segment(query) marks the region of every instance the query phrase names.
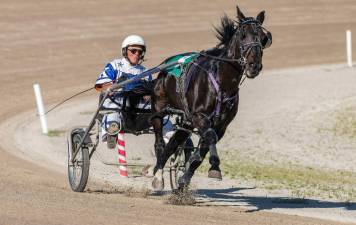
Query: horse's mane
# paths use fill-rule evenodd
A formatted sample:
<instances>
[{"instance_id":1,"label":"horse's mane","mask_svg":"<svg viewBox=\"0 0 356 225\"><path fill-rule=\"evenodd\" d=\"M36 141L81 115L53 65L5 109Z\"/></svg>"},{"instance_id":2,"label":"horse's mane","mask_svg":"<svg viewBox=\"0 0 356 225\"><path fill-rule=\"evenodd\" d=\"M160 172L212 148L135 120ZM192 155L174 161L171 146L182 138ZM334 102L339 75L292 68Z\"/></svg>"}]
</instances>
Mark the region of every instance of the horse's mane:
<instances>
[{"instance_id":1,"label":"horse's mane","mask_svg":"<svg viewBox=\"0 0 356 225\"><path fill-rule=\"evenodd\" d=\"M216 32L217 32L216 36L219 40L221 42L217 45L218 49L219 47L223 47L223 48L228 46L231 39L236 31L235 24L234 26L234 21L232 20L225 14L221 19L221 26L219 27L214 27Z\"/></svg>"}]
</instances>

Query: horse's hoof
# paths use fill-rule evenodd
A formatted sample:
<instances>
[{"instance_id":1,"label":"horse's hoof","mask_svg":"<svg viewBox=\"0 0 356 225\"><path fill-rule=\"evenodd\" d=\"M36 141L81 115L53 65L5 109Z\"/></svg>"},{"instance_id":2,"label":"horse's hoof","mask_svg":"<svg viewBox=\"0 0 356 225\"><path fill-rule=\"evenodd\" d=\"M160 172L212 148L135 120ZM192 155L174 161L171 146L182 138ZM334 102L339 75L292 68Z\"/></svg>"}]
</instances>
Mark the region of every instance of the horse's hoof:
<instances>
[{"instance_id":1,"label":"horse's hoof","mask_svg":"<svg viewBox=\"0 0 356 225\"><path fill-rule=\"evenodd\" d=\"M220 181L222 180L222 176L221 171L217 170L209 170L208 175L209 179L210 178L216 179Z\"/></svg>"},{"instance_id":2,"label":"horse's hoof","mask_svg":"<svg viewBox=\"0 0 356 225\"><path fill-rule=\"evenodd\" d=\"M153 173L154 167L151 165L146 165L142 170L142 175L146 177L151 178L155 175Z\"/></svg>"},{"instance_id":3,"label":"horse's hoof","mask_svg":"<svg viewBox=\"0 0 356 225\"><path fill-rule=\"evenodd\" d=\"M189 184L179 184L177 191L177 193L183 193L188 191L189 189Z\"/></svg>"},{"instance_id":4,"label":"horse's hoof","mask_svg":"<svg viewBox=\"0 0 356 225\"><path fill-rule=\"evenodd\" d=\"M162 191L164 188L164 181L163 179L159 179L156 177L155 176L152 182L152 186L155 192L156 191Z\"/></svg>"},{"instance_id":5,"label":"horse's hoof","mask_svg":"<svg viewBox=\"0 0 356 225\"><path fill-rule=\"evenodd\" d=\"M178 189L183 189L189 186L190 180L191 179L186 178L188 177L184 175L178 179Z\"/></svg>"}]
</instances>

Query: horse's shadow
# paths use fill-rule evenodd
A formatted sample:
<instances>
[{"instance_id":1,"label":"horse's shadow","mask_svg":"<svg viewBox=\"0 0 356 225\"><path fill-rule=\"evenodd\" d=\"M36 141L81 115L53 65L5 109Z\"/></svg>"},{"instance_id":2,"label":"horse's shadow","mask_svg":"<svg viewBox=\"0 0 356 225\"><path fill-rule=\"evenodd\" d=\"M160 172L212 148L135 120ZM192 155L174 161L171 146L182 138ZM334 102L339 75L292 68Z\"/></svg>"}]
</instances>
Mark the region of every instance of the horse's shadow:
<instances>
[{"instance_id":1,"label":"horse's shadow","mask_svg":"<svg viewBox=\"0 0 356 225\"><path fill-rule=\"evenodd\" d=\"M199 189L195 191L196 205L201 207L208 206L238 206L247 207L246 212L252 212L262 210L274 209L278 208L291 209L304 208L317 209L343 208L349 210L356 210L356 202L345 202L329 201L306 198L278 197L274 197L266 196L265 197L247 196L246 194L240 193L244 190L253 189L255 188L228 188L226 189Z\"/></svg>"}]
</instances>

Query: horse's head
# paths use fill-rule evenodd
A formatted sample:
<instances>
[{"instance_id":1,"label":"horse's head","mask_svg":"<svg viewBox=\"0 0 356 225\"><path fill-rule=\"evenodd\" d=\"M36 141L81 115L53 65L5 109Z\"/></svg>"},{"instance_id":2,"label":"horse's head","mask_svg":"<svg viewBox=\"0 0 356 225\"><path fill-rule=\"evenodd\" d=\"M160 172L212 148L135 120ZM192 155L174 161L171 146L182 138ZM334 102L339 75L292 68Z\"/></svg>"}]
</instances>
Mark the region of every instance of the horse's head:
<instances>
[{"instance_id":1,"label":"horse's head","mask_svg":"<svg viewBox=\"0 0 356 225\"><path fill-rule=\"evenodd\" d=\"M265 17L265 12L263 11L258 14L256 18L250 17L246 17L240 10L237 6L237 15L238 21L236 21L237 26L236 27L235 32L230 41L228 51L228 56L234 59L238 59L241 65L244 69L245 73L248 78L254 78L259 74L263 67L262 63L263 49L268 48L272 43L272 37L271 33L261 26Z\"/></svg>"}]
</instances>

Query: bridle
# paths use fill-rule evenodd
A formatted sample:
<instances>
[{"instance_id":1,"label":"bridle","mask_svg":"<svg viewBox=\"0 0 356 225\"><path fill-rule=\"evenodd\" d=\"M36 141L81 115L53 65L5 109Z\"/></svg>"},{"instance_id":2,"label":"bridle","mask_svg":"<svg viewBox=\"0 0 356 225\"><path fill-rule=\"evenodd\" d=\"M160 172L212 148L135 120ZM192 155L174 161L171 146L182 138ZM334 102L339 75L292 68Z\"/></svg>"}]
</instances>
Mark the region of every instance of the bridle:
<instances>
[{"instance_id":1,"label":"bridle","mask_svg":"<svg viewBox=\"0 0 356 225\"><path fill-rule=\"evenodd\" d=\"M262 27L261 23L252 17L248 17L241 21L234 21L236 26L235 28L236 30L234 36L231 38L229 46L235 47L240 41L240 53L239 57L236 57L236 52L234 48L232 51L231 47L226 51L227 57L222 57L210 55L204 52L198 53L203 56L211 58L215 60L229 63L236 71L240 69L233 64L236 63L241 66L243 71L242 78L239 84L240 87L245 80L246 76L246 69L247 59L253 47L259 47L261 51L266 47L262 45L259 35L258 37L258 29L262 29L267 34L271 34L263 27ZM254 40L243 44L242 37L245 35L244 30L247 25L251 25L253 30L254 36ZM268 44L268 48L271 43L271 39L270 38Z\"/></svg>"},{"instance_id":2,"label":"bridle","mask_svg":"<svg viewBox=\"0 0 356 225\"><path fill-rule=\"evenodd\" d=\"M235 54L236 52L237 51L233 51L231 56L229 57L223 57L215 56L205 53L204 51L199 53L200 55L214 59L220 61L232 63L238 63L243 69L244 71L247 60L247 59L253 47L260 47L262 51L262 49L266 48L266 47L262 45L261 41L258 35L257 36L258 29L263 29L266 33L270 34L269 33L264 27L263 28L260 22L255 19L251 17L248 17L241 21L235 21L236 25L236 31L230 42L234 42L229 45L232 46L236 46L238 41L239 43L240 41L240 56L237 58ZM252 25L252 29L254 30L254 34L256 34L253 41L248 42L246 43L242 43L241 39L244 34L244 30L242 29L247 25ZM271 40L267 43L270 45ZM229 48L227 51L231 51Z\"/></svg>"},{"instance_id":3,"label":"bridle","mask_svg":"<svg viewBox=\"0 0 356 225\"><path fill-rule=\"evenodd\" d=\"M261 29L261 23L255 19L251 17L249 17L239 22L237 20L236 22L236 31L232 39L231 40L232 44L229 45L231 46L228 50L228 54L232 52L231 58L236 59L236 57L239 61L240 66L242 66L244 70L246 65L248 56L251 52L252 48L257 47L262 51L263 48L261 42L260 38L258 35L258 29ZM254 36L252 41L245 42L244 43L243 38L246 34L245 30L248 25L252 27ZM239 57L235 56L236 52L235 50L230 48L233 47L237 46L238 42L240 43L240 49L239 53L240 53Z\"/></svg>"}]
</instances>

